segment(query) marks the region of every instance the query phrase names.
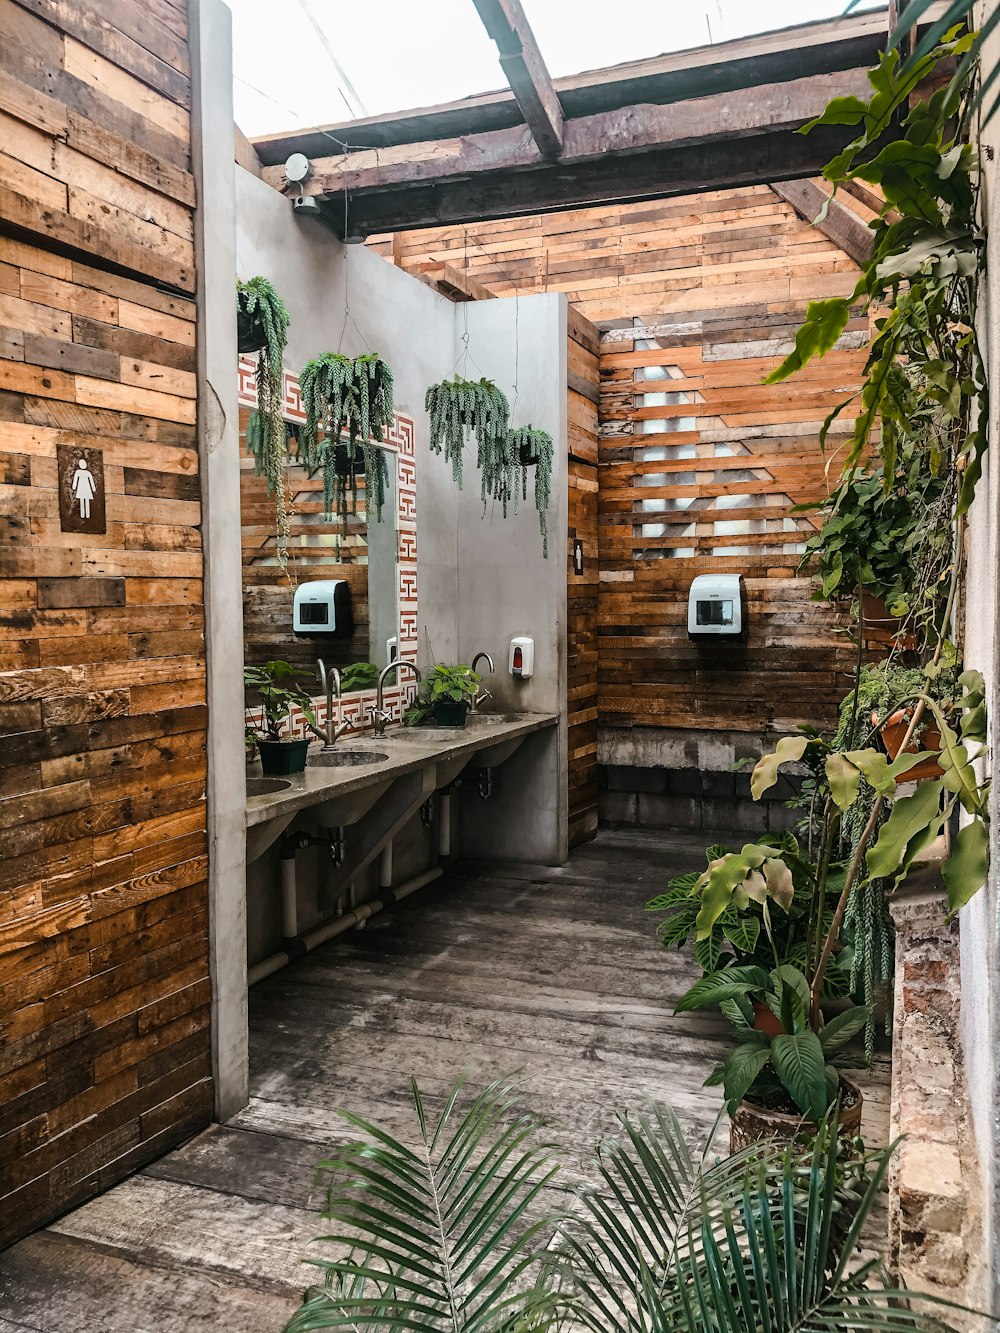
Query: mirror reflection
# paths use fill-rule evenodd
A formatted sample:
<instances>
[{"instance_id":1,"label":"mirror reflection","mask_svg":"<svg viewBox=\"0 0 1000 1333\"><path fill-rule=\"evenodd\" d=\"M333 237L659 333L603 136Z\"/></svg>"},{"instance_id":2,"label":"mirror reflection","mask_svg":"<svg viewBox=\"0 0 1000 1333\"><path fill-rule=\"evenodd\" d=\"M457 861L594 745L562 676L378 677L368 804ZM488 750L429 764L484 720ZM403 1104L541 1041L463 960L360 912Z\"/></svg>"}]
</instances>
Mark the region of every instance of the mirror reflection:
<instances>
[{"instance_id":1,"label":"mirror reflection","mask_svg":"<svg viewBox=\"0 0 1000 1333\"><path fill-rule=\"evenodd\" d=\"M398 627L396 560L398 514L395 452L387 450L387 484L382 519L367 523L363 465L358 472L356 512L328 517L324 513L322 476L309 478L302 467L290 463L285 469L287 504L290 525L287 568L283 569L278 554L276 506L246 446L245 433L249 409L241 407L241 510L245 662L256 666L277 658L288 661L302 672L302 684L314 694L320 692L315 670L318 657L342 672L343 692L373 688L379 670L395 656Z\"/></svg>"}]
</instances>

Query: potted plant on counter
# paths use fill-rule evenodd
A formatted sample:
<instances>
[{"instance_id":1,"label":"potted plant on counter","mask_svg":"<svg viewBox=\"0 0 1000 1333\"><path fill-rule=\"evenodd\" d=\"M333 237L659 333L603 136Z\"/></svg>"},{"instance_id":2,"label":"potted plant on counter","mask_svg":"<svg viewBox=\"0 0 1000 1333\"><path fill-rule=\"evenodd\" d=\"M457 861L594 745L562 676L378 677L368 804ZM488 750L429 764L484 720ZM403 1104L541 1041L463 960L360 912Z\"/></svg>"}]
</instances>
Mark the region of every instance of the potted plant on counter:
<instances>
[{"instance_id":1,"label":"potted plant on counter","mask_svg":"<svg viewBox=\"0 0 1000 1333\"><path fill-rule=\"evenodd\" d=\"M244 685L257 694L262 715L259 724L255 719L249 728L254 734L263 772L268 775L285 775L303 772L310 740L282 737L282 728L286 725L290 708L294 705L299 708L311 726L316 726L316 717L311 698L298 683L298 672L287 661L275 660L260 666L245 666L244 671Z\"/></svg>"},{"instance_id":2,"label":"potted plant on counter","mask_svg":"<svg viewBox=\"0 0 1000 1333\"><path fill-rule=\"evenodd\" d=\"M437 664L422 682L416 697L404 715L403 721L405 726L419 726L432 718L439 727L464 728L469 709L477 697L482 676L466 664L451 666Z\"/></svg>"}]
</instances>

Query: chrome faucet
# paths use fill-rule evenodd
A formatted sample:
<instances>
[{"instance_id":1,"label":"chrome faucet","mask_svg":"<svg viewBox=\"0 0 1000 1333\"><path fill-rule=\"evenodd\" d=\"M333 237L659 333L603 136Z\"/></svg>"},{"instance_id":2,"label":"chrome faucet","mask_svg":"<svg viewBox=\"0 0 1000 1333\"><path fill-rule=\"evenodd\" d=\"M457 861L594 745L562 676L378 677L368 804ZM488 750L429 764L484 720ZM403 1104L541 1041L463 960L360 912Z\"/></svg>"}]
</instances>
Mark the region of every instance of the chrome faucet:
<instances>
[{"instance_id":1,"label":"chrome faucet","mask_svg":"<svg viewBox=\"0 0 1000 1333\"><path fill-rule=\"evenodd\" d=\"M309 728L324 742L323 750L331 750L338 738L351 728L352 724L348 720L335 725L333 718L333 701L335 696L338 701L342 698L341 676L338 668L334 666L328 668L322 659L317 659L318 675L326 697L326 730L308 723Z\"/></svg>"},{"instance_id":2,"label":"chrome faucet","mask_svg":"<svg viewBox=\"0 0 1000 1333\"><path fill-rule=\"evenodd\" d=\"M413 672L416 681L420 682L422 678L419 670L413 663L407 660L396 659L381 670L377 681L375 705L369 707L368 712L373 725L374 734L379 737L384 736L386 726L392 719L391 714L384 709L384 682L389 673L407 668Z\"/></svg>"},{"instance_id":3,"label":"chrome faucet","mask_svg":"<svg viewBox=\"0 0 1000 1333\"><path fill-rule=\"evenodd\" d=\"M495 665L492 656L487 652L478 652L471 662L471 669L474 673L478 662L482 659L486 660L491 675L495 673ZM477 696L469 708L470 715L478 712L479 705L484 703L493 697L489 690L484 689Z\"/></svg>"}]
</instances>

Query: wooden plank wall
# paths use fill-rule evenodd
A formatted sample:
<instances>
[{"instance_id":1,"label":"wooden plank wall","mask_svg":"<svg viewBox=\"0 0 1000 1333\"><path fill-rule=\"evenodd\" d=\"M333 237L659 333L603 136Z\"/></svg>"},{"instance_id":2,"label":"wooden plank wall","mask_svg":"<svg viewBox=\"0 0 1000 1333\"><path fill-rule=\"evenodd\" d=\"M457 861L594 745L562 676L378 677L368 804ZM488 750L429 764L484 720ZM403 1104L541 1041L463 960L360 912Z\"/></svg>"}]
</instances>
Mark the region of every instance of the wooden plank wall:
<instances>
[{"instance_id":1,"label":"wooden plank wall","mask_svg":"<svg viewBox=\"0 0 1000 1333\"><path fill-rule=\"evenodd\" d=\"M594 208L473 226L413 231L370 243L413 272L448 262L499 295L559 289L601 332L600 459L599 716L602 726L763 733L807 721L827 725L842 691L848 653L831 609L810 600L810 583L795 573L800 545L810 521L790 509L825 492L817 432L827 409L857 386L868 328L854 320L838 350L805 376L779 389L762 389L758 381L789 348L808 299L851 291L858 273L855 263L766 186L646 203ZM686 637L685 601L691 577L712 570L746 574L750 627L747 645L726 650L693 646ZM666 391L690 401L668 406L642 400L664 386L640 379L650 367L664 367L675 380ZM660 535L642 535L634 505L649 502L641 521L665 528ZM752 531L737 536L714 526L746 519ZM673 458L642 457L645 448L665 448ZM853 198L850 207L866 220L872 213ZM691 558L661 556L664 551L693 550ZM667 427L648 434L645 423L665 422ZM747 554L723 555L734 546Z\"/></svg>"},{"instance_id":2,"label":"wooden plank wall","mask_svg":"<svg viewBox=\"0 0 1000 1333\"><path fill-rule=\"evenodd\" d=\"M264 479L255 474L253 458L245 448L245 428L250 409L241 408L241 516L243 563L244 643L247 663L257 664L279 657L310 673L314 671L317 656L338 667L369 660L368 556L364 512L364 477L358 477L358 516L349 517L346 538L339 520L323 521L322 476L310 479L301 466L286 467L287 493L292 512L287 574L276 564L276 516L274 499L268 496ZM351 638L317 646L316 641L296 638L291 628L294 588L303 581L342 578L350 583L355 630ZM342 559L331 564L330 556L338 551Z\"/></svg>"},{"instance_id":3,"label":"wooden plank wall","mask_svg":"<svg viewBox=\"0 0 1000 1333\"><path fill-rule=\"evenodd\" d=\"M571 847L594 836L597 829L598 769L598 679L597 630L599 575L598 528L598 421L600 340L596 328L571 306L569 310L568 373L568 444L567 629L568 650L567 679L569 780L569 830ZM583 573L577 573L574 564L574 546L578 539L583 547Z\"/></svg>"},{"instance_id":4,"label":"wooden plank wall","mask_svg":"<svg viewBox=\"0 0 1000 1333\"><path fill-rule=\"evenodd\" d=\"M180 0L0 1L0 732L0 1246L106 1186L208 1122L212 1114L204 781L206 728L200 504L196 426L195 326L189 65L186 8ZM57 489L57 444L103 450L108 532L85 536L61 532Z\"/></svg>"}]
</instances>

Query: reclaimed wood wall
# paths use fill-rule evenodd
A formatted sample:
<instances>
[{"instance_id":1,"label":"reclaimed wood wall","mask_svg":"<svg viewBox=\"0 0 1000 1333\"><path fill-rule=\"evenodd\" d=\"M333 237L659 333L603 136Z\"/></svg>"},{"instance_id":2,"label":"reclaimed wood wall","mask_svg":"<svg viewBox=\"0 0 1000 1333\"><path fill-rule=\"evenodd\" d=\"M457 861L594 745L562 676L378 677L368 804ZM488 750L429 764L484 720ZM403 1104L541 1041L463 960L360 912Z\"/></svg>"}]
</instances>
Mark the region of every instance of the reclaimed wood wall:
<instances>
[{"instance_id":1,"label":"reclaimed wood wall","mask_svg":"<svg viewBox=\"0 0 1000 1333\"><path fill-rule=\"evenodd\" d=\"M417 273L448 263L496 295L559 289L600 332L599 586L596 638L601 728L669 728L676 732L757 733L787 730L803 720L828 726L840 696L849 655L837 616L811 598L811 585L795 572L812 520L791 509L826 492L818 429L827 411L857 386L868 329L853 320L838 349L799 379L772 389L759 381L790 347L809 299L852 291L859 270L852 260L766 185L661 201L586 209L470 226L408 232L371 242L388 258ZM745 646L694 645L686 637L686 598L690 581L698 572L743 572L748 594L749 636ZM850 199L851 210L864 221L872 215L861 201ZM848 411L834 434L851 428Z\"/></svg>"},{"instance_id":2,"label":"reclaimed wood wall","mask_svg":"<svg viewBox=\"0 0 1000 1333\"><path fill-rule=\"evenodd\" d=\"M598 421L600 340L596 328L571 306L569 310L568 383L567 683L569 783L569 834L571 847L595 835L597 828L598 769L598 667L597 634L599 575L598 546ZM582 571L574 560L577 541L582 545Z\"/></svg>"},{"instance_id":3,"label":"reclaimed wood wall","mask_svg":"<svg viewBox=\"0 0 1000 1333\"><path fill-rule=\"evenodd\" d=\"M358 516L349 516L346 537L340 520L324 520L321 475L310 479L301 466L286 466L287 495L292 513L287 573L276 562L276 505L244 444L249 408L240 407L241 460L241 509L245 655L247 663L258 664L277 658L288 661L309 675L315 671L317 656L338 667L369 660L368 553L364 512L364 477L358 477ZM295 586L308 580L345 579L350 584L355 631L348 639L322 643L296 637L292 630L292 605ZM341 558L331 563L332 554Z\"/></svg>"},{"instance_id":4,"label":"reclaimed wood wall","mask_svg":"<svg viewBox=\"0 0 1000 1333\"><path fill-rule=\"evenodd\" d=\"M205 775L206 708L196 398L193 209L187 16L183 2L0 0L0 772L0 1247L133 1170L211 1120ZM64 445L101 451L106 489L106 533L61 530L55 451Z\"/></svg>"}]
</instances>

